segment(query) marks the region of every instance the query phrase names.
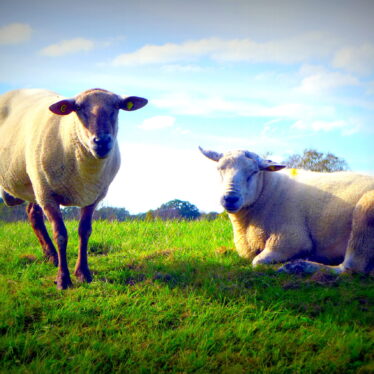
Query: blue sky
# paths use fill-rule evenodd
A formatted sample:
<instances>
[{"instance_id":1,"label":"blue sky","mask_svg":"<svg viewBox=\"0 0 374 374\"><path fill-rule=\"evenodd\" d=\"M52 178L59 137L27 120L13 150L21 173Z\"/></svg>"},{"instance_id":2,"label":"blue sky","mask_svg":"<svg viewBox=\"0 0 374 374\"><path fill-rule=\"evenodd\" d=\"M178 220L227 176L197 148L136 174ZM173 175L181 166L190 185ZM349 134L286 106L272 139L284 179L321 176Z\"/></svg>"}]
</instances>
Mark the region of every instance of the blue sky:
<instances>
[{"instance_id":1,"label":"blue sky","mask_svg":"<svg viewBox=\"0 0 374 374\"><path fill-rule=\"evenodd\" d=\"M0 7L0 93L17 88L47 88L69 97L89 88L101 87L123 95L138 95L149 99L149 105L135 113L121 113L119 139L123 162L119 173L103 204L122 206L134 213L156 208L166 201L176 198L191 201L202 211L222 210L219 205L219 181L214 164L199 153L198 146L219 151L245 149L261 154L268 152L278 161L309 147L344 158L354 171L374 174L374 52L373 1L319 0L310 1L192 0L85 1L1 0Z\"/></svg>"}]
</instances>

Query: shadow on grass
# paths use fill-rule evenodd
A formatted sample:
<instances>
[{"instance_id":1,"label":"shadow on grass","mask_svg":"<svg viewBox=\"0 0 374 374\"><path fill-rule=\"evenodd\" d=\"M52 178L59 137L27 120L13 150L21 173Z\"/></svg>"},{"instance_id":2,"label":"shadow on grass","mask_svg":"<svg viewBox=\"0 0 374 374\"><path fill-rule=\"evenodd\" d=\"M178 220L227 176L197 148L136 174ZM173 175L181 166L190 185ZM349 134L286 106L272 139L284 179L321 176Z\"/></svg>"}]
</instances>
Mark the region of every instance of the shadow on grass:
<instances>
[{"instance_id":1,"label":"shadow on grass","mask_svg":"<svg viewBox=\"0 0 374 374\"><path fill-rule=\"evenodd\" d=\"M339 323L355 324L370 327L374 318L374 305L373 277L349 276L337 276L324 273L319 273L306 277L277 273L275 268L264 267L260 270L253 270L248 262L231 255L234 260L230 263L226 263L218 258L216 262L212 259L205 260L196 258L186 260L180 259L175 259L173 251L160 251L133 262L126 264L120 268L105 274L101 279L99 273L96 277L105 282L114 283L127 288L132 287L142 288L156 285L178 290L186 294L192 292L200 294L212 301L227 304L243 301L267 308L289 310L310 318L321 318Z\"/></svg>"}]
</instances>

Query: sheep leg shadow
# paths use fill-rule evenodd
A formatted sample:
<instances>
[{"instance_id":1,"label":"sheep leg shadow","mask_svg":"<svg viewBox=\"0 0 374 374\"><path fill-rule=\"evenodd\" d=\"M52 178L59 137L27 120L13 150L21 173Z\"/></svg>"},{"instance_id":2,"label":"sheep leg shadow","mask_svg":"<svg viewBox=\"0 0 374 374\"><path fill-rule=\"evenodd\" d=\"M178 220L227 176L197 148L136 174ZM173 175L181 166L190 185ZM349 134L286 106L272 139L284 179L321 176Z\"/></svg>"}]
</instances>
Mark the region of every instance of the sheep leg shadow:
<instances>
[{"instance_id":1,"label":"sheep leg shadow","mask_svg":"<svg viewBox=\"0 0 374 374\"><path fill-rule=\"evenodd\" d=\"M342 273L343 269L341 265L337 266L332 266L305 260L297 260L285 264L276 271L291 274L296 274L300 275L307 274L312 274L320 270L326 270L338 274Z\"/></svg>"},{"instance_id":2,"label":"sheep leg shadow","mask_svg":"<svg viewBox=\"0 0 374 374\"><path fill-rule=\"evenodd\" d=\"M58 266L58 255L52 241L49 236L44 222L44 217L43 212L40 206L35 203L29 203L26 208L26 211L31 225L42 247L45 257L52 263L56 266Z\"/></svg>"},{"instance_id":3,"label":"sheep leg shadow","mask_svg":"<svg viewBox=\"0 0 374 374\"><path fill-rule=\"evenodd\" d=\"M92 280L92 276L88 266L88 259L87 255L88 241L90 236L92 232L92 218L95 208L97 204L96 203L89 206L81 208L81 215L80 219L78 232L79 236L79 247L78 258L76 264L74 273L78 280L82 282L90 283Z\"/></svg>"}]
</instances>

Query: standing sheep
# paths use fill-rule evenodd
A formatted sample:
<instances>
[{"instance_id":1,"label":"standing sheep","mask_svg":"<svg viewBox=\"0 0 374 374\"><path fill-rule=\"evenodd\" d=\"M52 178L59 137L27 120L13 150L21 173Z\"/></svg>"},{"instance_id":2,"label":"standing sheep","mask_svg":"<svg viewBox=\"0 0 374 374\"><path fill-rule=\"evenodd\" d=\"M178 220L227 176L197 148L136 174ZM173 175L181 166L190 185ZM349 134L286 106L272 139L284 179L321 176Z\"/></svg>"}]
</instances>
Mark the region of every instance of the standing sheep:
<instances>
[{"instance_id":1,"label":"standing sheep","mask_svg":"<svg viewBox=\"0 0 374 374\"><path fill-rule=\"evenodd\" d=\"M87 260L87 246L91 230L92 215L99 201L103 199L120 166L120 154L116 138L118 129L118 113L120 109L131 111L139 109L147 104L147 100L139 97L122 97L108 91L100 89L87 90L71 99L62 98L55 93L44 90L27 89L8 92L0 97L0 184L4 201L8 205L17 205L25 200L29 202L26 209L31 224L46 256L58 267L57 288L64 289L72 285L66 258L66 250L68 237L60 209L60 205L81 207L81 215L79 225L79 253L74 273L80 281L90 282L92 279ZM51 223L58 253L48 234L44 223L43 212Z\"/></svg>"},{"instance_id":2,"label":"standing sheep","mask_svg":"<svg viewBox=\"0 0 374 374\"><path fill-rule=\"evenodd\" d=\"M254 153L246 151L234 151L223 154L212 151L207 151L200 148L201 152L207 157L217 162L222 179L224 190L221 203L228 213L233 226L235 245L240 256L253 260L252 265L279 263L299 258L306 260L287 264L280 269L289 272L299 270L307 272L313 272L321 268L331 269L337 273L351 271L369 274L374 270L374 178L349 172L319 173L304 171L291 172L289 176L286 171L275 173L286 166L263 159Z\"/></svg>"}]
</instances>

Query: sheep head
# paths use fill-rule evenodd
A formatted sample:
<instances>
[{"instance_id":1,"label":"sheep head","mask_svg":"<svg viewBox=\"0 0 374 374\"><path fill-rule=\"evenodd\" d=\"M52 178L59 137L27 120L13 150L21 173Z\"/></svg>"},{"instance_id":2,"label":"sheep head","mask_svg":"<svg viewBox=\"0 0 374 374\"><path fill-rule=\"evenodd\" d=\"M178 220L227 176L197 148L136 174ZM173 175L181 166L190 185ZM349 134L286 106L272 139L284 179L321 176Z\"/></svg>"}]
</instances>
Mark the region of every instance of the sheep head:
<instances>
[{"instance_id":1,"label":"sheep head","mask_svg":"<svg viewBox=\"0 0 374 374\"><path fill-rule=\"evenodd\" d=\"M92 89L79 94L74 98L61 100L51 105L48 109L55 114L60 115L68 115L74 111L80 123L78 134L81 142L92 154L95 158L102 159L108 157L115 143L118 129L118 114L120 109L127 111L133 111L141 108L147 104L147 99L134 96L126 97L122 97L108 91L100 89Z\"/></svg>"},{"instance_id":2,"label":"sheep head","mask_svg":"<svg viewBox=\"0 0 374 374\"><path fill-rule=\"evenodd\" d=\"M203 150L200 146L200 151L208 158L218 163L217 167L222 179L223 191L221 199L221 203L224 209L230 213L235 213L244 207L252 205L260 195L262 188L262 184L263 180L260 176L262 171L267 172L277 171L282 169L286 166L262 158L253 152L245 151L232 151L224 154L213 151Z\"/></svg>"}]
</instances>

